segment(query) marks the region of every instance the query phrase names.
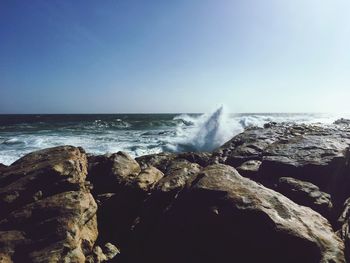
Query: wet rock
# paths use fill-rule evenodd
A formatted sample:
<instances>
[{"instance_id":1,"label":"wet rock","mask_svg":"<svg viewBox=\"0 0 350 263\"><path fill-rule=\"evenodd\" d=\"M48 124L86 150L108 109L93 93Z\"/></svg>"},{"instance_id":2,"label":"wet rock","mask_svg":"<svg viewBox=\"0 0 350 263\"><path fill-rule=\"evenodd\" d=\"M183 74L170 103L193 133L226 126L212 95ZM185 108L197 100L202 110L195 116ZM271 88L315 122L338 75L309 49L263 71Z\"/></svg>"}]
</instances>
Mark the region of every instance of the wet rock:
<instances>
[{"instance_id":1,"label":"wet rock","mask_svg":"<svg viewBox=\"0 0 350 263\"><path fill-rule=\"evenodd\" d=\"M98 234L96 216L97 205L85 185L85 180L87 172L87 162L85 152L80 148L69 146L62 146L34 152L23 157L8 167L0 177L0 237L0 256L11 262L85 262L85 256L90 253Z\"/></svg>"},{"instance_id":2,"label":"wet rock","mask_svg":"<svg viewBox=\"0 0 350 263\"><path fill-rule=\"evenodd\" d=\"M185 259L191 262L232 262L233 259L238 262L345 262L343 250L344 246L341 240L337 237L326 219L311 209L297 204L280 194L239 175L236 170L231 167L223 165L213 165L207 167L193 179L186 189L182 191L170 207L165 211L155 227L151 229L143 246L139 246L134 253L129 255L133 262L145 261L152 262L181 262ZM154 253L153 247L157 247L157 253Z\"/></svg>"},{"instance_id":3,"label":"wet rock","mask_svg":"<svg viewBox=\"0 0 350 263\"><path fill-rule=\"evenodd\" d=\"M328 219L331 219L331 213L332 207L331 196L328 194L323 192L315 185L311 183L298 180L293 178L287 177L281 177L278 182L275 190L281 193L295 202L301 205L307 206L318 212Z\"/></svg>"}]
</instances>

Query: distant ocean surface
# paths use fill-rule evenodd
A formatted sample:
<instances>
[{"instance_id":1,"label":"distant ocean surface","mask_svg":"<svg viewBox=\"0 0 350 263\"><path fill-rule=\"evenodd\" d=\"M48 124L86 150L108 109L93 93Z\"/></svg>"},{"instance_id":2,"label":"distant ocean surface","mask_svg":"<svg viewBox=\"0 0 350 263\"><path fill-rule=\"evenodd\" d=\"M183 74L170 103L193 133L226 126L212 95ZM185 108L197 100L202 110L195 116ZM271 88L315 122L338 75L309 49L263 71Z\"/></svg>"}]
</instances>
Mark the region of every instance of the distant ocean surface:
<instances>
[{"instance_id":1,"label":"distant ocean surface","mask_svg":"<svg viewBox=\"0 0 350 263\"><path fill-rule=\"evenodd\" d=\"M227 114L222 107L210 114L128 114L48 115L0 115L0 162L8 165L27 153L44 148L62 145L82 146L89 153L96 154L113 153L121 150L129 153L134 157L142 155L167 151L177 152L182 151L210 151L218 147L249 126L262 126L266 123L272 121L278 122L315 123L322 125L327 125L344 116L327 114Z\"/></svg>"}]
</instances>

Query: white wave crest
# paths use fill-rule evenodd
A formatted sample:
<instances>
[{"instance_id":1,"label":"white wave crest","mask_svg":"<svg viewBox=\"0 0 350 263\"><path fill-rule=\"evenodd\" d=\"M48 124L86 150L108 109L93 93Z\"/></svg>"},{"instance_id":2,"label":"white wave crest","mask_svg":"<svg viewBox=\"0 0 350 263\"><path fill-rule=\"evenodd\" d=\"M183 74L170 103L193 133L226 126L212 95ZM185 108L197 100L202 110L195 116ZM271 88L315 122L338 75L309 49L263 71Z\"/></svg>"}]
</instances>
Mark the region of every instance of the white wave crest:
<instances>
[{"instance_id":1,"label":"white wave crest","mask_svg":"<svg viewBox=\"0 0 350 263\"><path fill-rule=\"evenodd\" d=\"M184 115L179 116L178 119L190 118L193 123L193 127L185 127L180 125L177 130L175 138L171 139L169 143L165 146L165 150L178 152L187 151L211 151L218 147L231 138L235 134L243 130L241 126L232 121L232 120L223 105L211 114L204 114L196 118Z\"/></svg>"}]
</instances>

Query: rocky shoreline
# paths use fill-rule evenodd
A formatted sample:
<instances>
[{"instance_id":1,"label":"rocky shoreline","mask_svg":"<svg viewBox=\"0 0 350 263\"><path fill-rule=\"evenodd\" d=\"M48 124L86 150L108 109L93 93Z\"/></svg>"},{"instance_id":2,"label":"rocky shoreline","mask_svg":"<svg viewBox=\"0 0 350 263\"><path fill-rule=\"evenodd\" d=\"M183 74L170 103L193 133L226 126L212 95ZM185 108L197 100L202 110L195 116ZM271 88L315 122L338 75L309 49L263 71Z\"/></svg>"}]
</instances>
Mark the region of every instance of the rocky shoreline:
<instances>
[{"instance_id":1,"label":"rocky shoreline","mask_svg":"<svg viewBox=\"0 0 350 263\"><path fill-rule=\"evenodd\" d=\"M61 146L30 153L9 166L0 165L0 262L200 262L350 262L350 121L342 119L327 127L305 125L269 123L263 128L251 127L232 139L212 153L163 153L139 157L134 159L124 152L97 156L89 155L81 147Z\"/></svg>"}]
</instances>

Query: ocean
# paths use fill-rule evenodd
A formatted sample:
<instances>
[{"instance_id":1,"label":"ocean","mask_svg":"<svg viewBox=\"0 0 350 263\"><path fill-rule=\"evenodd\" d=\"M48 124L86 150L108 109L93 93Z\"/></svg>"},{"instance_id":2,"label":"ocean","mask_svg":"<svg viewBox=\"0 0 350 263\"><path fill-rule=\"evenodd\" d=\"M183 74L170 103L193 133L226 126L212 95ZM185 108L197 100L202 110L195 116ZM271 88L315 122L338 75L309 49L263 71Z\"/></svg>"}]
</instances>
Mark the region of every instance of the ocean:
<instances>
[{"instance_id":1,"label":"ocean","mask_svg":"<svg viewBox=\"0 0 350 263\"><path fill-rule=\"evenodd\" d=\"M119 151L126 151L134 157L138 156L166 151L174 152L189 151L211 151L218 147L249 126L262 126L268 122L288 122L327 125L342 117L348 116L332 114L301 114L275 113L255 114L251 113L241 114L226 113L222 107L210 114L100 114L28 115L0 115L0 163L8 165L27 153L44 148L62 145L82 146L88 153L97 154L111 153Z\"/></svg>"}]
</instances>

